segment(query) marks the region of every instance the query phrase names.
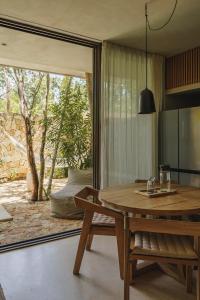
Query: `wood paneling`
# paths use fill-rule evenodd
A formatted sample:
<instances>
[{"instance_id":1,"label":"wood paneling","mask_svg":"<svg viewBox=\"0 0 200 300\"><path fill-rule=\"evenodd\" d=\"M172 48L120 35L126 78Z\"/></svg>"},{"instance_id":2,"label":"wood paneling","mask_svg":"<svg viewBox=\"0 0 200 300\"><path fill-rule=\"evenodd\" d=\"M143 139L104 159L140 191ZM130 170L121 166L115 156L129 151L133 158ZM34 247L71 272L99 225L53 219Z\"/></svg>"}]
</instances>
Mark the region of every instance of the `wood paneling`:
<instances>
[{"instance_id":1,"label":"wood paneling","mask_svg":"<svg viewBox=\"0 0 200 300\"><path fill-rule=\"evenodd\" d=\"M166 89L172 89L184 86L195 84L200 82L200 47L196 48L192 49L180 54L170 57L169 56L166 60Z\"/></svg>"}]
</instances>

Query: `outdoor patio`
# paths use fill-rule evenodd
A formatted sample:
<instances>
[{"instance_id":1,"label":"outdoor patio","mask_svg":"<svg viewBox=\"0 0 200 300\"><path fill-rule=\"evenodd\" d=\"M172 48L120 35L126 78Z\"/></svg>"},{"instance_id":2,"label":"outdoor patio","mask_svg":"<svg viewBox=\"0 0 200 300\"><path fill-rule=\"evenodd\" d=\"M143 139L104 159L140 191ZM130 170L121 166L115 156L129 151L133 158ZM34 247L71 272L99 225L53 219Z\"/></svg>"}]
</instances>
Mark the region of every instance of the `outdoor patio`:
<instances>
[{"instance_id":1,"label":"outdoor patio","mask_svg":"<svg viewBox=\"0 0 200 300\"><path fill-rule=\"evenodd\" d=\"M26 192L26 180L18 180L16 181L12 181L0 184L0 202L4 207L11 215L14 219L12 221L0 222L0 246L3 245L17 242L26 240L51 234L55 233L62 232L73 229L80 228L82 224L82 220L72 220L60 219L51 217L50 205L50 201L42 201L33 203L27 201L28 192ZM61 189L65 184L67 179L65 178L63 179L54 179L52 191L56 191Z\"/></svg>"}]
</instances>

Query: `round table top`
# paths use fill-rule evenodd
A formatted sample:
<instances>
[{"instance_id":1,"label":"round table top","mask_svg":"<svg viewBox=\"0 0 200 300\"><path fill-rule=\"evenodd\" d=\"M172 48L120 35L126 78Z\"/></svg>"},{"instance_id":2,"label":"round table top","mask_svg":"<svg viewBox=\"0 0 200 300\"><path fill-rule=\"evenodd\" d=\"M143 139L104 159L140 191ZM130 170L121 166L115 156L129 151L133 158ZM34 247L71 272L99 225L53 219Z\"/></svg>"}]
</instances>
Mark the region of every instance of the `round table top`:
<instances>
[{"instance_id":1,"label":"round table top","mask_svg":"<svg viewBox=\"0 0 200 300\"><path fill-rule=\"evenodd\" d=\"M200 189L198 188L186 186L174 185L173 186L177 191L177 193L165 196L161 196L152 198L147 197L136 193L136 190L146 188L145 184L138 184L133 184L110 187L100 191L100 199L104 205L113 209L119 210L125 212L131 212L137 214L164 215L183 215L200 214Z\"/></svg>"}]
</instances>

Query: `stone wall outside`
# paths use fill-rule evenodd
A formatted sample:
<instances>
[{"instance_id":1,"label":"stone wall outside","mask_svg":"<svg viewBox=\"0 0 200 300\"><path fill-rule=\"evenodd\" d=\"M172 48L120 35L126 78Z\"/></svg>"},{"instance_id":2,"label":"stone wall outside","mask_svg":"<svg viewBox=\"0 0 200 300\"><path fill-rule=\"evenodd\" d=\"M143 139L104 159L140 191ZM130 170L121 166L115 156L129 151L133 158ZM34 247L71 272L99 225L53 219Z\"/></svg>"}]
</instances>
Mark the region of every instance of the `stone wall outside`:
<instances>
[{"instance_id":1,"label":"stone wall outside","mask_svg":"<svg viewBox=\"0 0 200 300\"><path fill-rule=\"evenodd\" d=\"M24 123L23 119L20 114L14 114L0 113L0 180L4 179L7 180L14 179L25 178L28 171L29 170L28 165L26 153L25 132ZM40 135L41 131L40 129L39 118L36 118L34 128L34 152L37 160L39 156L40 140Z\"/></svg>"}]
</instances>

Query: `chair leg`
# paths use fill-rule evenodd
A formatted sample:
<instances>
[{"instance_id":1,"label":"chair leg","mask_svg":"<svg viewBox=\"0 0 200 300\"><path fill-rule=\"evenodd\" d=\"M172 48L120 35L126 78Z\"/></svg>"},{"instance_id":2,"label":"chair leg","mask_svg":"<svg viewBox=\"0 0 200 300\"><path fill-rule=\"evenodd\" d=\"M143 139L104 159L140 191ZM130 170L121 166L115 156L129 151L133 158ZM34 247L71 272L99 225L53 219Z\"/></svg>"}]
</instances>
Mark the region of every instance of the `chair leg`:
<instances>
[{"instance_id":1,"label":"chair leg","mask_svg":"<svg viewBox=\"0 0 200 300\"><path fill-rule=\"evenodd\" d=\"M129 228L128 221L128 217L126 216L124 216L124 300L129 300L130 296L129 298L130 280L130 269L129 256L130 238Z\"/></svg>"},{"instance_id":2,"label":"chair leg","mask_svg":"<svg viewBox=\"0 0 200 300\"><path fill-rule=\"evenodd\" d=\"M190 265L186 266L186 289L188 293L192 293L192 280L193 266L188 266Z\"/></svg>"},{"instance_id":3,"label":"chair leg","mask_svg":"<svg viewBox=\"0 0 200 300\"><path fill-rule=\"evenodd\" d=\"M181 281L185 284L185 278L186 280L185 271L187 267L187 266L180 264L177 265L177 270ZM187 271L186 272L187 274Z\"/></svg>"},{"instance_id":4,"label":"chair leg","mask_svg":"<svg viewBox=\"0 0 200 300\"><path fill-rule=\"evenodd\" d=\"M118 252L118 256L120 272L120 278L123 279L124 265L124 227L123 220L119 219L117 219L115 220L116 224L116 234L117 242Z\"/></svg>"},{"instance_id":5,"label":"chair leg","mask_svg":"<svg viewBox=\"0 0 200 300\"><path fill-rule=\"evenodd\" d=\"M200 265L198 265L197 274L197 300L200 300Z\"/></svg>"},{"instance_id":6,"label":"chair leg","mask_svg":"<svg viewBox=\"0 0 200 300\"><path fill-rule=\"evenodd\" d=\"M81 233L79 243L77 252L74 267L73 272L75 275L79 274L79 272L83 256L86 244L92 221L93 216L93 212L87 211L86 210L84 217L84 219Z\"/></svg>"},{"instance_id":7,"label":"chair leg","mask_svg":"<svg viewBox=\"0 0 200 300\"><path fill-rule=\"evenodd\" d=\"M137 260L133 260L135 261L132 261L130 271L130 284L134 284L135 282L135 277L137 269Z\"/></svg>"},{"instance_id":8,"label":"chair leg","mask_svg":"<svg viewBox=\"0 0 200 300\"><path fill-rule=\"evenodd\" d=\"M86 250L89 251L91 250L91 247L93 239L93 234L89 234L87 240L86 246Z\"/></svg>"}]
</instances>

